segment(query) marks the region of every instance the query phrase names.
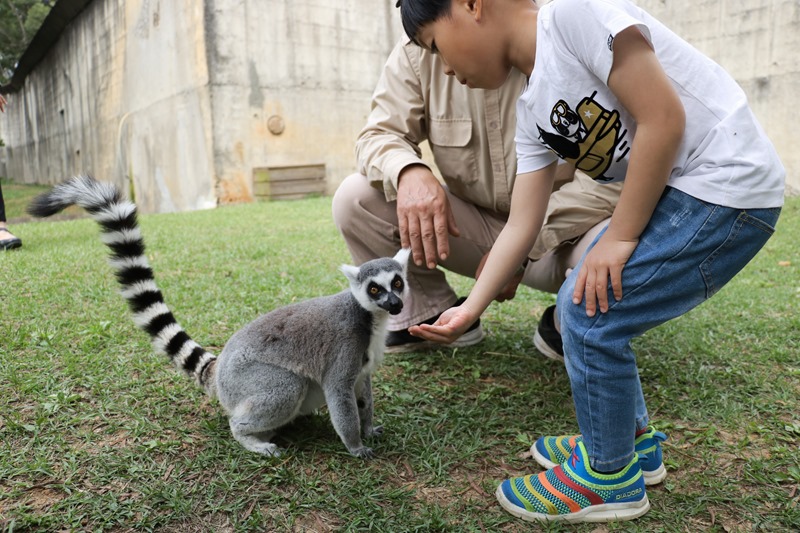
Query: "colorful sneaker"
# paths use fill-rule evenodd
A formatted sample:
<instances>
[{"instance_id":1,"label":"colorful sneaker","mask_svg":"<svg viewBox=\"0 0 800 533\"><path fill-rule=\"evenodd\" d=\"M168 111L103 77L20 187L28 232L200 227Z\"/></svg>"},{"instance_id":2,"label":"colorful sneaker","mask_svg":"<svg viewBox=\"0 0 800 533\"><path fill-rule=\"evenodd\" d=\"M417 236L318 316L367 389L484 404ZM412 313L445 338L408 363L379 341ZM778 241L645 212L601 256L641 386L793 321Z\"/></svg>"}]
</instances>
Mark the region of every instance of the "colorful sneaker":
<instances>
[{"instance_id":1,"label":"colorful sneaker","mask_svg":"<svg viewBox=\"0 0 800 533\"><path fill-rule=\"evenodd\" d=\"M423 350L431 348L442 348L446 347L453 348L467 347L472 346L482 341L485 336L479 318L465 333L449 345L445 345L425 340L425 339L411 335L408 330L390 331L388 332L385 343L385 353L403 353ZM441 314L437 314L421 323L430 324L434 324ZM461 305L467 298L461 296L453 306Z\"/></svg>"},{"instance_id":2,"label":"colorful sneaker","mask_svg":"<svg viewBox=\"0 0 800 533\"><path fill-rule=\"evenodd\" d=\"M639 462L635 457L621 472L610 474L595 473L588 464L588 457L584 444L579 441L569 459L562 464L537 475L530 475L503 481L495 493L501 506L515 516L530 521L604 522L634 519L645 514L650 507Z\"/></svg>"},{"instance_id":3,"label":"colorful sneaker","mask_svg":"<svg viewBox=\"0 0 800 533\"><path fill-rule=\"evenodd\" d=\"M540 353L551 359L557 360L563 362L564 360L563 347L561 334L556 329L555 324L554 313L557 306L553 305L545 309L533 338L534 345Z\"/></svg>"},{"instance_id":4,"label":"colorful sneaker","mask_svg":"<svg viewBox=\"0 0 800 533\"><path fill-rule=\"evenodd\" d=\"M668 438L664 433L657 431L653 427L648 427L647 431L635 438L635 450L639 457L639 461L646 485L654 485L662 482L667 474L663 461L661 443ZM583 438L579 435L571 436L551 436L539 438L531 447L531 453L538 464L545 468L552 468L566 460L571 454L575 447Z\"/></svg>"}]
</instances>

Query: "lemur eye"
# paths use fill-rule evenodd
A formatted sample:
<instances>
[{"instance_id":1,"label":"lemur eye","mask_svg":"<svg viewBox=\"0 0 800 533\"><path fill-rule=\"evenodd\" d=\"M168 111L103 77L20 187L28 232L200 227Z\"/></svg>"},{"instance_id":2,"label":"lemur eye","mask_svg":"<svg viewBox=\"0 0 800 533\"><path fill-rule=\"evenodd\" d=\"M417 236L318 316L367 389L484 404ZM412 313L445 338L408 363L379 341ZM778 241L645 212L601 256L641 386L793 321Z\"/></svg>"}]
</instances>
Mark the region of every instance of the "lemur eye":
<instances>
[{"instance_id":1,"label":"lemur eye","mask_svg":"<svg viewBox=\"0 0 800 533\"><path fill-rule=\"evenodd\" d=\"M400 277L396 277L393 281L393 284L394 288L399 289L401 289L403 286L403 282L401 278Z\"/></svg>"},{"instance_id":2,"label":"lemur eye","mask_svg":"<svg viewBox=\"0 0 800 533\"><path fill-rule=\"evenodd\" d=\"M368 287L368 294L372 297L374 298L379 296L384 290L381 286L373 282L371 282Z\"/></svg>"}]
</instances>

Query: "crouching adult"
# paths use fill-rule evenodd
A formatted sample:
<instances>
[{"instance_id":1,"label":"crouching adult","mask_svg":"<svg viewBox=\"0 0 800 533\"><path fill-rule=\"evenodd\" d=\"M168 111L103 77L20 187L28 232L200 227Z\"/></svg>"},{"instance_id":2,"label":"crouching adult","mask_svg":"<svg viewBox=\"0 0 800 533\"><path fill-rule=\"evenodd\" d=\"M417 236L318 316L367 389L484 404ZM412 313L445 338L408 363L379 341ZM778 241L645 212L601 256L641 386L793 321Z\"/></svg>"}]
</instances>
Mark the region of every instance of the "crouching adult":
<instances>
[{"instance_id":1,"label":"crouching adult","mask_svg":"<svg viewBox=\"0 0 800 533\"><path fill-rule=\"evenodd\" d=\"M387 353L420 350L430 343L408 333L407 328L420 323L433 323L443 311L457 304L459 297L447 281L446 270L477 279L490 249L507 221L516 171L515 104L526 83L524 75L515 70L499 90L473 90L459 82L439 56L417 46L404 37L389 56L373 96L370 115L355 145L359 172L344 179L333 198L333 217L356 264L395 253L400 246L411 248L413 262L409 264L410 299L400 314L390 318ZM556 293L567 275L600 230L607 224L619 197L620 185L601 185L565 164L558 171L543 229L516 276L496 297L497 302L513 298L520 283L543 292ZM545 310L533 340L538 350L553 359L564 358L553 305ZM482 341L484 333L479 320L451 346L470 346ZM428 141L434 164L423 160L422 142Z\"/></svg>"}]
</instances>

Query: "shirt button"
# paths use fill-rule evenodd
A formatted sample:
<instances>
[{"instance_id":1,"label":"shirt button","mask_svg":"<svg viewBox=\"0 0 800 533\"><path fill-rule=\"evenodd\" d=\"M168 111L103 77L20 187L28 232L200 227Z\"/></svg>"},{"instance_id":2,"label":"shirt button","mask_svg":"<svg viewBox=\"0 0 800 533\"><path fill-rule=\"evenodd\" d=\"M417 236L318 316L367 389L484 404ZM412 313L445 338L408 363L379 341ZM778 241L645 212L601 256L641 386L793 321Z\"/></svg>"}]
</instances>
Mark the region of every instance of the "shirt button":
<instances>
[{"instance_id":1,"label":"shirt button","mask_svg":"<svg viewBox=\"0 0 800 533\"><path fill-rule=\"evenodd\" d=\"M497 121L491 121L489 124L490 128L492 129L496 129L498 128L498 124Z\"/></svg>"}]
</instances>

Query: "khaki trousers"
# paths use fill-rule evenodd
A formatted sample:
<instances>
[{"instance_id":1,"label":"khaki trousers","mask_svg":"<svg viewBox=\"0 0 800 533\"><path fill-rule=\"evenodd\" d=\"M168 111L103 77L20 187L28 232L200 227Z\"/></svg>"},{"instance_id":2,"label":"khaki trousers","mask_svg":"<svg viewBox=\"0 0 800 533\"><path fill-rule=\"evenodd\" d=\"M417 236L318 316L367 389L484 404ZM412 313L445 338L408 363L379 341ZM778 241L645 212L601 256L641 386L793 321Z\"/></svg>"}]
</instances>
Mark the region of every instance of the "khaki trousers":
<instances>
[{"instance_id":1,"label":"khaki trousers","mask_svg":"<svg viewBox=\"0 0 800 533\"><path fill-rule=\"evenodd\" d=\"M365 175L355 174L345 179L335 193L332 206L334 221L344 238L353 260L357 265L377 257L392 256L400 249L400 239L395 202L387 202L383 192L370 186ZM560 195L554 210L547 217L545 224L559 224L567 228L590 228L585 233L546 251L540 259L528 263L522 282L525 286L556 294L566 277L567 271L575 266L588 246L607 224L615 202L598 202L596 197L586 197L589 191L574 186L575 192ZM473 279L481 259L491 248L507 220L507 215L476 206L448 193L449 202L460 232L460 238L450 237L450 253L447 259L439 262L439 267ZM410 261L408 267L410 298L399 315L390 317L389 330L401 330L437 315L453 305L458 297L448 283L444 271L440 268L430 269L417 266ZM586 209L594 201L595 207Z\"/></svg>"}]
</instances>

